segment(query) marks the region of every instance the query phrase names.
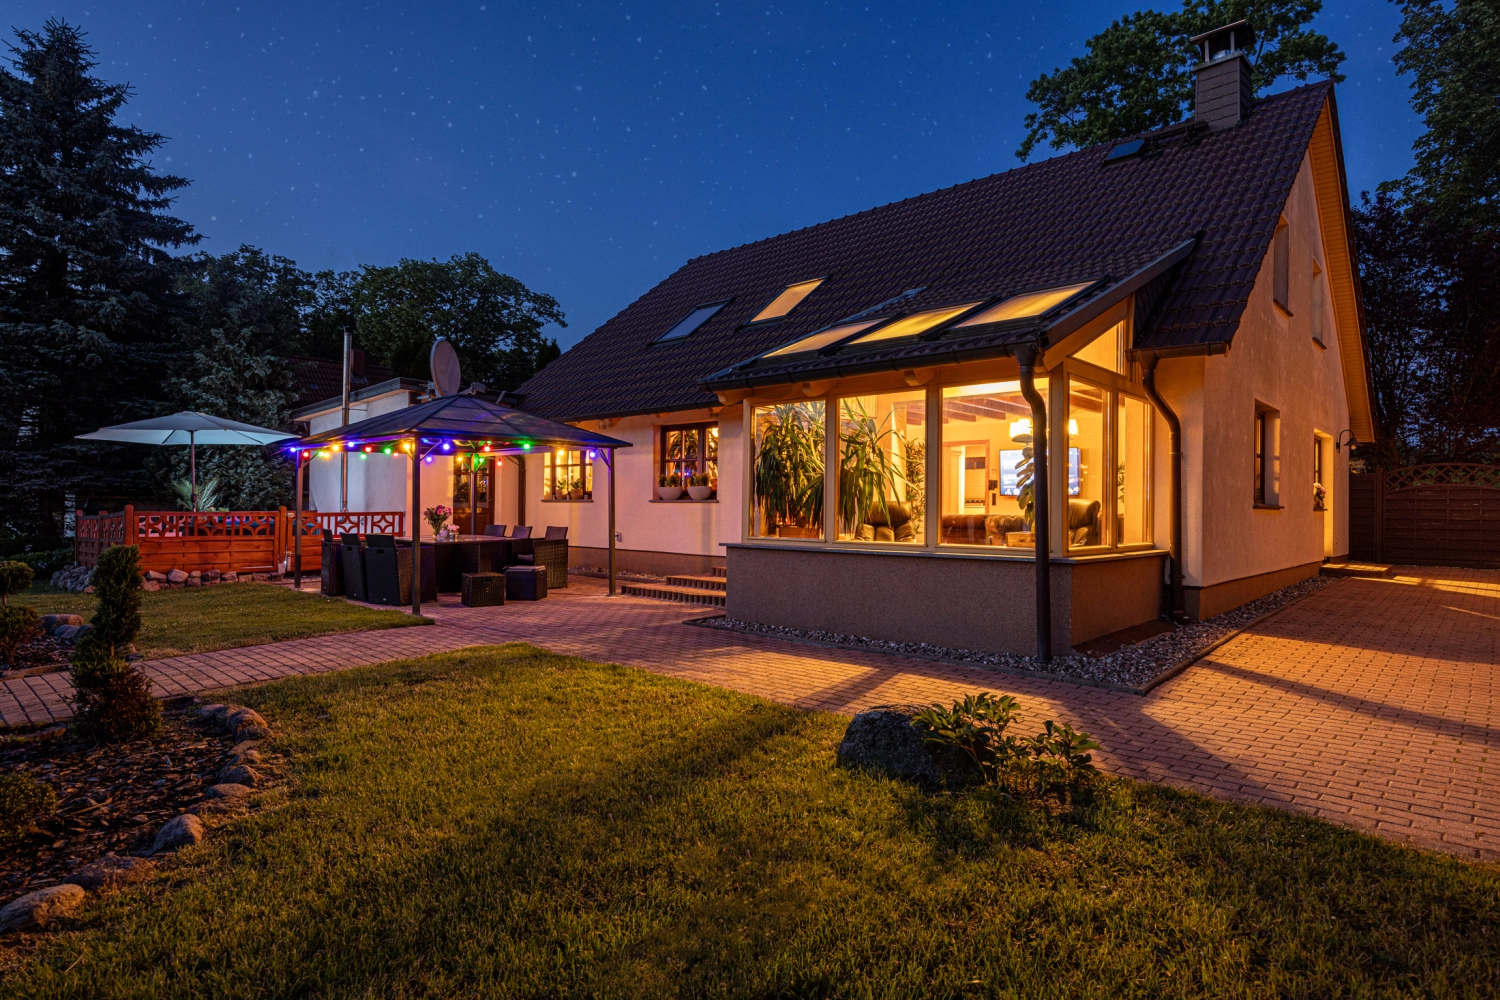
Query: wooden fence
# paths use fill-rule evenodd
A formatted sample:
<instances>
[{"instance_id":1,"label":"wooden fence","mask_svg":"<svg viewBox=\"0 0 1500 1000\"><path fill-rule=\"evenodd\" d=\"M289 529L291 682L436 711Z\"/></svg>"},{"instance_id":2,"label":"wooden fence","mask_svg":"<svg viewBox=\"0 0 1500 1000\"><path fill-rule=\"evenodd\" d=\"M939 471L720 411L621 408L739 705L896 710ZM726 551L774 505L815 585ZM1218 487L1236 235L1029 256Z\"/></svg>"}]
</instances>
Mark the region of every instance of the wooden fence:
<instances>
[{"instance_id":1,"label":"wooden fence","mask_svg":"<svg viewBox=\"0 0 1500 1000\"><path fill-rule=\"evenodd\" d=\"M1394 564L1500 568L1500 466L1450 463L1400 468L1350 476L1350 553L1352 558Z\"/></svg>"},{"instance_id":2,"label":"wooden fence","mask_svg":"<svg viewBox=\"0 0 1500 1000\"><path fill-rule=\"evenodd\" d=\"M128 504L123 511L87 515L80 511L76 516L75 557L80 564L94 566L103 550L114 544L139 546L143 569L165 573L172 569L275 573L290 571L294 540L294 513L283 507L272 511L187 512L175 511L138 511ZM315 572L320 564L321 532L403 535L405 512L303 512L302 569Z\"/></svg>"}]
</instances>

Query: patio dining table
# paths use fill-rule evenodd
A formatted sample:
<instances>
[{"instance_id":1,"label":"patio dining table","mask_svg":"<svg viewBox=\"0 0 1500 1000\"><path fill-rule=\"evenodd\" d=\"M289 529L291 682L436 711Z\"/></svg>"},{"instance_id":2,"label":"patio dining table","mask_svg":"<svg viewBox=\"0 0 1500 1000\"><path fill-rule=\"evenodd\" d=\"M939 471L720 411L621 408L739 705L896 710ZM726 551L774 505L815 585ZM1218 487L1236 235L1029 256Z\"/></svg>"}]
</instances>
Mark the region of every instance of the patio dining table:
<instances>
[{"instance_id":1,"label":"patio dining table","mask_svg":"<svg viewBox=\"0 0 1500 1000\"><path fill-rule=\"evenodd\" d=\"M450 541L424 542L424 547L430 545L434 548L437 589L438 593L456 593L461 591L463 573L502 572L516 561L512 540L493 536L460 534Z\"/></svg>"}]
</instances>

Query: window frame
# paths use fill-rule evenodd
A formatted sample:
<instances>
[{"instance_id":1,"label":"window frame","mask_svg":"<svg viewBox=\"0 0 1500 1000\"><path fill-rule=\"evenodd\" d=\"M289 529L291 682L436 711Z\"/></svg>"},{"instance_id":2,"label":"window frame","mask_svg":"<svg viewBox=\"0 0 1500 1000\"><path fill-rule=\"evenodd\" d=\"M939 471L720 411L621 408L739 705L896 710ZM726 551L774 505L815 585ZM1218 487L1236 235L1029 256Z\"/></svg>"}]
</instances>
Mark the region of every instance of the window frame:
<instances>
[{"instance_id":1,"label":"window frame","mask_svg":"<svg viewBox=\"0 0 1500 1000\"><path fill-rule=\"evenodd\" d=\"M744 325L746 327L767 325L784 320L814 293L829 279L830 275L825 274L818 277L789 282L775 295L763 304ZM800 299L784 312L779 315L761 318L761 314L790 289L808 284L814 285Z\"/></svg>"},{"instance_id":2,"label":"window frame","mask_svg":"<svg viewBox=\"0 0 1500 1000\"><path fill-rule=\"evenodd\" d=\"M1145 500L1148 538L1140 542L1120 543L1116 537L1115 517L1107 516L1115 508L1101 497L1100 544L1073 546L1065 530L1060 528L1063 555L1132 552L1155 549L1155 477L1157 412L1142 386L1121 375L1070 355L1065 361L1047 373L1061 389L1049 392L1049 441L1066 439L1071 410L1069 383L1076 380L1105 391L1104 416L1105 469L1118 469L1119 436L1118 417L1120 395L1128 396L1144 404L1151 415L1145 460L1146 481ZM1066 501L1070 496L1067 491L1067 463L1065 459L1062 463L1048 463L1058 525L1065 524ZM1108 499L1115 500L1115 493L1109 492ZM1054 450L1049 445L1049 458ZM1053 464L1059 465L1055 474Z\"/></svg>"},{"instance_id":3,"label":"window frame","mask_svg":"<svg viewBox=\"0 0 1500 1000\"><path fill-rule=\"evenodd\" d=\"M668 462L683 464L686 460L668 458L667 434L674 431L693 431L699 434L698 455L693 464L698 471L692 474L700 474L706 467L709 460L707 453L708 432L711 428L716 430L720 428L720 421L699 421L683 424L658 425L656 440L657 453L656 470L652 483L654 489L661 476L671 474L668 469ZM714 471L710 485L713 490L706 501L692 501L685 496L687 487L686 476L682 485L684 496L677 501L662 501L667 502L681 502L686 499L690 502L706 502L718 499L719 457L717 447L713 459ZM722 431L719 436L722 442Z\"/></svg>"},{"instance_id":4,"label":"window frame","mask_svg":"<svg viewBox=\"0 0 1500 1000\"><path fill-rule=\"evenodd\" d=\"M1290 305L1290 226L1283 217L1274 231L1271 243L1271 250L1273 270L1272 293L1273 303L1288 317L1293 315Z\"/></svg>"},{"instance_id":5,"label":"window frame","mask_svg":"<svg viewBox=\"0 0 1500 1000\"><path fill-rule=\"evenodd\" d=\"M542 495L541 503L576 503L593 502L593 472L594 458L588 454L590 449L561 449L571 456L575 454L579 456L579 460L576 464L570 460L560 466L557 460L557 448L549 448L542 452L543 462ZM555 492L555 479L559 468L569 470L577 469L584 483L583 496L576 500L566 495L557 496ZM573 474L570 470L568 474L570 482Z\"/></svg>"},{"instance_id":6,"label":"window frame","mask_svg":"<svg viewBox=\"0 0 1500 1000\"><path fill-rule=\"evenodd\" d=\"M831 546L892 548L898 551L922 550L928 547L932 521L930 488L932 461L929 455L931 417L932 395L925 387L887 388L861 392L829 393L825 398L825 470L832 470L833 490L825 490L824 515L826 542ZM922 532L910 541L849 538L840 538L839 501L841 487L843 442L842 429L843 404L845 400L884 396L910 396L921 394L924 408L924 423L921 438L924 450L924 511Z\"/></svg>"},{"instance_id":7,"label":"window frame","mask_svg":"<svg viewBox=\"0 0 1500 1000\"><path fill-rule=\"evenodd\" d=\"M704 302L694 305L665 331L650 342L650 346L680 343L688 340L716 317L734 298L729 298ZM689 331L674 337L668 336L690 318L696 312L710 308L714 309Z\"/></svg>"}]
</instances>

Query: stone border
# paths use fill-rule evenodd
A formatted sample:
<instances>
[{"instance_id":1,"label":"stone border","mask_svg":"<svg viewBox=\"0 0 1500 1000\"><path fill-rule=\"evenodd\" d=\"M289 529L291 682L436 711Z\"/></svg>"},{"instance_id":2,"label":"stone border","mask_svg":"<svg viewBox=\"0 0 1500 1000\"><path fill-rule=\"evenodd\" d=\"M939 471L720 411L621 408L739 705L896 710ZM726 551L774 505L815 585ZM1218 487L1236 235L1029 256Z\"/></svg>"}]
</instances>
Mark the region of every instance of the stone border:
<instances>
[{"instance_id":1,"label":"stone border","mask_svg":"<svg viewBox=\"0 0 1500 1000\"><path fill-rule=\"evenodd\" d=\"M1034 667L1035 657L871 639L867 637L738 622L719 615L685 620L683 624L781 640L811 646L905 657L1004 674L1057 681L1143 696L1251 627L1336 582L1333 577L1312 577L1209 619L1155 636L1102 657L1087 657L1075 654L1054 658L1051 665L1075 666L1079 672ZM1140 681L1109 677L1110 673L1129 675L1152 665L1160 666Z\"/></svg>"}]
</instances>

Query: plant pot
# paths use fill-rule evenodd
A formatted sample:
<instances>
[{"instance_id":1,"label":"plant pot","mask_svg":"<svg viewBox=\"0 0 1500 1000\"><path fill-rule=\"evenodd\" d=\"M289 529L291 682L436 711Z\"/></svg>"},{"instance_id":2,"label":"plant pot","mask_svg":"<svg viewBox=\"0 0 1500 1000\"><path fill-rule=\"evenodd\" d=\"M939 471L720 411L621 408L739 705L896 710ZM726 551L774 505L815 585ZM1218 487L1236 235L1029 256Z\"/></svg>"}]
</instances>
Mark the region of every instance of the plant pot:
<instances>
[{"instance_id":1,"label":"plant pot","mask_svg":"<svg viewBox=\"0 0 1500 1000\"><path fill-rule=\"evenodd\" d=\"M681 487L667 486L667 487L657 487L658 499L669 501L679 499L682 495L683 491Z\"/></svg>"},{"instance_id":2,"label":"plant pot","mask_svg":"<svg viewBox=\"0 0 1500 1000\"><path fill-rule=\"evenodd\" d=\"M570 490L568 494L568 499L573 500L581 500L583 497L583 489L577 489L575 490Z\"/></svg>"},{"instance_id":3,"label":"plant pot","mask_svg":"<svg viewBox=\"0 0 1500 1000\"><path fill-rule=\"evenodd\" d=\"M777 532L778 537L793 538L820 538L820 530L816 527L810 526L780 525Z\"/></svg>"},{"instance_id":4,"label":"plant pot","mask_svg":"<svg viewBox=\"0 0 1500 1000\"><path fill-rule=\"evenodd\" d=\"M1035 537L1034 532L1005 532L1005 542L1007 546L1028 547L1034 547L1035 543Z\"/></svg>"},{"instance_id":5,"label":"plant pot","mask_svg":"<svg viewBox=\"0 0 1500 1000\"><path fill-rule=\"evenodd\" d=\"M691 486L687 488L688 494L692 500L701 501L709 499L713 492L713 487L709 486Z\"/></svg>"}]
</instances>

